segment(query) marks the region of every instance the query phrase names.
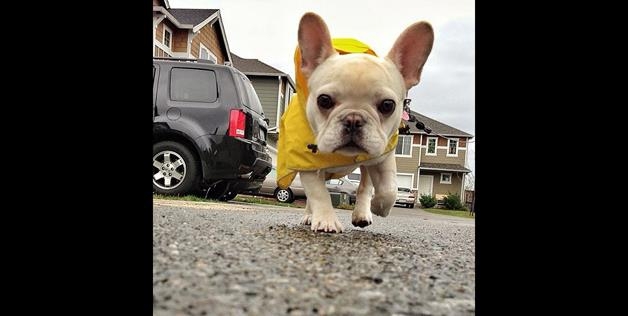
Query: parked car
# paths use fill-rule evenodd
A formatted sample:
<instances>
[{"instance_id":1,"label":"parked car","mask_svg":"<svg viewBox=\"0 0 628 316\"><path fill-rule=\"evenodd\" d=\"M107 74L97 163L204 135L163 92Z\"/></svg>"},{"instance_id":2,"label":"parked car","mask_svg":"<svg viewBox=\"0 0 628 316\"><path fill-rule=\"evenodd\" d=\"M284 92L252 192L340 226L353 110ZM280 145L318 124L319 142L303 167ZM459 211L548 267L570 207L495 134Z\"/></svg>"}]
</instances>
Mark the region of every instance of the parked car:
<instances>
[{"instance_id":1,"label":"parked car","mask_svg":"<svg viewBox=\"0 0 628 316\"><path fill-rule=\"evenodd\" d=\"M409 208L414 208L416 197L414 193L408 188L400 187L398 187L397 196L395 203L396 204L404 205L405 206Z\"/></svg>"},{"instance_id":2,"label":"parked car","mask_svg":"<svg viewBox=\"0 0 628 316\"><path fill-rule=\"evenodd\" d=\"M301 183L299 173L295 178L291 184L289 188L283 189L278 188L276 181L277 181L277 172L275 167L272 167L272 169L266 177L259 189L249 193L264 195L271 195L275 197L277 201L282 202L289 203L293 202L296 198L305 198L305 191Z\"/></svg>"},{"instance_id":3,"label":"parked car","mask_svg":"<svg viewBox=\"0 0 628 316\"><path fill-rule=\"evenodd\" d=\"M356 200L357 185L353 184L350 180L345 177L338 179L332 179L325 181L326 185L329 192L345 193L349 196L349 200L350 204L355 204Z\"/></svg>"},{"instance_id":4,"label":"parked car","mask_svg":"<svg viewBox=\"0 0 628 316\"><path fill-rule=\"evenodd\" d=\"M277 186L277 175L276 168L272 166L272 169L266 177L259 190L250 192L249 193L264 195L271 195L275 197L277 201L281 202L290 203L299 198L306 198L305 191L299 176L301 175L297 174L290 186L286 189L282 189ZM340 179L332 179L325 182L327 188L329 192L341 192L349 194L350 203L355 204L357 187L349 182L345 177Z\"/></svg>"},{"instance_id":5,"label":"parked car","mask_svg":"<svg viewBox=\"0 0 628 316\"><path fill-rule=\"evenodd\" d=\"M266 147L266 139L268 124L258 97L248 78L234 67L210 63L192 59L160 58L153 58L153 192L170 195L184 195L207 190L207 197L228 200L246 190L256 190L261 187L266 175L271 171L272 161Z\"/></svg>"}]
</instances>

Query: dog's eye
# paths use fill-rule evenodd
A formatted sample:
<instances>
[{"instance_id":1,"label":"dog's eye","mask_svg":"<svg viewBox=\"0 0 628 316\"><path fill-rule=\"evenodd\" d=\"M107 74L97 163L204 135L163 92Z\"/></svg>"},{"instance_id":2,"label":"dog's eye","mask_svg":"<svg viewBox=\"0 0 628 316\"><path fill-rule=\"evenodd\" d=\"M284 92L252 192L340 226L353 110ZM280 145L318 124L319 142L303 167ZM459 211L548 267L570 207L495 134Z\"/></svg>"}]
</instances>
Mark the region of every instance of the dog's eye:
<instances>
[{"instance_id":1,"label":"dog's eye","mask_svg":"<svg viewBox=\"0 0 628 316\"><path fill-rule=\"evenodd\" d=\"M318 96L317 101L318 106L324 109L329 109L333 107L334 105L334 103L332 99L329 95L323 94L322 94Z\"/></svg>"},{"instance_id":2,"label":"dog's eye","mask_svg":"<svg viewBox=\"0 0 628 316\"><path fill-rule=\"evenodd\" d=\"M395 109L395 103L394 101L390 99L386 99L381 102L378 107L379 112L385 115L391 114Z\"/></svg>"}]
</instances>

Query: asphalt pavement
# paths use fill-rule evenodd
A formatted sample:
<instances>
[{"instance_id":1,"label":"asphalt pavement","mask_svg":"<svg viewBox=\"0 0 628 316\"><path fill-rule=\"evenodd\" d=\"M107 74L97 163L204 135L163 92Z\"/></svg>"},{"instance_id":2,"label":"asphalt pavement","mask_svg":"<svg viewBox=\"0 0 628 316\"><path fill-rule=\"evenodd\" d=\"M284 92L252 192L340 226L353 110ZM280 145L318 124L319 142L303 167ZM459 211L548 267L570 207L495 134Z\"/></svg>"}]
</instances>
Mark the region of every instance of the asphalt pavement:
<instances>
[{"instance_id":1,"label":"asphalt pavement","mask_svg":"<svg viewBox=\"0 0 628 316\"><path fill-rule=\"evenodd\" d=\"M373 224L364 228L351 226L351 211L338 209L337 214L346 231L339 234L312 232L308 226L298 225L305 209L250 204L153 200L153 315L475 315L475 220L427 213L419 209L394 208L387 218L373 216Z\"/></svg>"}]
</instances>

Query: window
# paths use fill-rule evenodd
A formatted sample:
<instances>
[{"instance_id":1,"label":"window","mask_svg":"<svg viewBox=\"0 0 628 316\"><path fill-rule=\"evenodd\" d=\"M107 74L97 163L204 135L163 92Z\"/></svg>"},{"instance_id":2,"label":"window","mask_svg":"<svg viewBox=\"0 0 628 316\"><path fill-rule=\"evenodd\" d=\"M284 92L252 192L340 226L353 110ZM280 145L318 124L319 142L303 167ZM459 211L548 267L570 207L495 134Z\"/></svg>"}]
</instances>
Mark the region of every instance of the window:
<instances>
[{"instance_id":1,"label":"window","mask_svg":"<svg viewBox=\"0 0 628 316\"><path fill-rule=\"evenodd\" d=\"M451 184L451 181L452 173L441 173L440 183L443 184Z\"/></svg>"},{"instance_id":2,"label":"window","mask_svg":"<svg viewBox=\"0 0 628 316\"><path fill-rule=\"evenodd\" d=\"M406 156L411 157L411 147L413 136L414 135L399 135L398 138L398 143L396 148L395 153L398 156Z\"/></svg>"},{"instance_id":3,"label":"window","mask_svg":"<svg viewBox=\"0 0 628 316\"><path fill-rule=\"evenodd\" d=\"M200 102L215 102L217 98L217 84L215 72L209 70L193 69L173 68L171 72L171 99L175 101Z\"/></svg>"},{"instance_id":4,"label":"window","mask_svg":"<svg viewBox=\"0 0 628 316\"><path fill-rule=\"evenodd\" d=\"M436 156L437 154L437 148L436 150L437 144L437 137L428 137L427 140L427 148L426 155L431 155Z\"/></svg>"},{"instance_id":5,"label":"window","mask_svg":"<svg viewBox=\"0 0 628 316\"><path fill-rule=\"evenodd\" d=\"M208 49L201 43L200 42L199 55L199 59L211 60L212 61L215 63L217 63L217 57Z\"/></svg>"},{"instance_id":6,"label":"window","mask_svg":"<svg viewBox=\"0 0 628 316\"><path fill-rule=\"evenodd\" d=\"M338 179L329 179L331 180L327 180L327 183L331 185L342 185L342 181Z\"/></svg>"},{"instance_id":7,"label":"window","mask_svg":"<svg viewBox=\"0 0 628 316\"><path fill-rule=\"evenodd\" d=\"M172 35L172 31L164 25L163 44L169 48L173 48L171 46Z\"/></svg>"},{"instance_id":8,"label":"window","mask_svg":"<svg viewBox=\"0 0 628 316\"><path fill-rule=\"evenodd\" d=\"M448 149L447 156L458 156L458 139L449 139L448 142Z\"/></svg>"},{"instance_id":9,"label":"window","mask_svg":"<svg viewBox=\"0 0 628 316\"><path fill-rule=\"evenodd\" d=\"M243 75L240 75L241 80L236 80L239 86L242 91L243 102L245 106L254 111L258 113L263 115L263 109L258 96L254 88L247 77Z\"/></svg>"}]
</instances>

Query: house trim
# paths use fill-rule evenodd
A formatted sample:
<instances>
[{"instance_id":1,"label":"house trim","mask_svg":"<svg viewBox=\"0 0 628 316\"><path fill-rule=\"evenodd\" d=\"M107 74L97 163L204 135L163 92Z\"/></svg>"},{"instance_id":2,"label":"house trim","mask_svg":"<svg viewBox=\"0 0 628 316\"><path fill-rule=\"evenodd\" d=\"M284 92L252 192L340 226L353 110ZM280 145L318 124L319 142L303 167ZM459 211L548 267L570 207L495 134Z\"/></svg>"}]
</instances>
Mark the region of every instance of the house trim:
<instances>
[{"instance_id":1,"label":"house trim","mask_svg":"<svg viewBox=\"0 0 628 316\"><path fill-rule=\"evenodd\" d=\"M426 141L426 145L424 145L426 150L426 156L437 156L437 153L439 148L438 143L438 137L434 137L428 136ZM435 141L435 151L434 153L430 153L428 152L429 142L432 139L436 140Z\"/></svg>"},{"instance_id":2,"label":"house trim","mask_svg":"<svg viewBox=\"0 0 628 316\"><path fill-rule=\"evenodd\" d=\"M459 138L451 138L447 140L447 146L446 157L458 157L459 146L460 140L459 142ZM456 153L454 154L450 154L449 151L449 146L451 141L455 141L456 143Z\"/></svg>"},{"instance_id":3,"label":"house trim","mask_svg":"<svg viewBox=\"0 0 628 316\"><path fill-rule=\"evenodd\" d=\"M192 29L193 32L198 32L202 28L211 22L211 27L216 22L215 20L217 19L218 15L217 16L218 11L215 12L215 13L210 16L206 19L199 23L195 25Z\"/></svg>"},{"instance_id":4,"label":"house trim","mask_svg":"<svg viewBox=\"0 0 628 316\"><path fill-rule=\"evenodd\" d=\"M452 169L435 168L425 167L419 167L419 169L427 170L438 171L446 171L455 172L468 173L468 171Z\"/></svg>"},{"instance_id":5,"label":"house trim","mask_svg":"<svg viewBox=\"0 0 628 316\"><path fill-rule=\"evenodd\" d=\"M158 26L166 17L166 16L162 14L163 15L156 16L156 19L154 21L154 27L156 30Z\"/></svg>"},{"instance_id":6,"label":"house trim","mask_svg":"<svg viewBox=\"0 0 628 316\"><path fill-rule=\"evenodd\" d=\"M177 19L164 8L160 6L153 6L153 11L155 12L159 12L165 15L177 28L184 29L192 29L194 25L190 24L184 24L180 23Z\"/></svg>"},{"instance_id":7,"label":"house trim","mask_svg":"<svg viewBox=\"0 0 628 316\"><path fill-rule=\"evenodd\" d=\"M419 149L418 166L416 167L420 166L421 162L422 154L422 146L421 146L423 138L423 137L422 133L420 136L419 143ZM417 189L417 195L419 195L418 190L418 189L420 186L420 168L417 168L417 183L416 181Z\"/></svg>"},{"instance_id":8,"label":"house trim","mask_svg":"<svg viewBox=\"0 0 628 316\"><path fill-rule=\"evenodd\" d=\"M162 43L158 41L155 38L154 42L155 46L159 47L161 49L170 55L172 56L176 55L171 51L171 49L166 46Z\"/></svg>"},{"instance_id":9,"label":"house trim","mask_svg":"<svg viewBox=\"0 0 628 316\"><path fill-rule=\"evenodd\" d=\"M279 127L280 117L280 113L279 109L281 108L280 102L281 98L280 99L281 94L282 80L282 76L278 75L280 76L277 76L278 80L277 100L276 109L276 120L275 125L277 128L277 132L279 132ZM286 97L284 94L284 98Z\"/></svg>"},{"instance_id":10,"label":"house trim","mask_svg":"<svg viewBox=\"0 0 628 316\"><path fill-rule=\"evenodd\" d=\"M465 178L466 174L463 173L462 178L461 184L460 195L461 202L464 206L465 200L464 188L465 182Z\"/></svg>"},{"instance_id":11,"label":"house trim","mask_svg":"<svg viewBox=\"0 0 628 316\"><path fill-rule=\"evenodd\" d=\"M440 175L440 184L452 184L452 178L453 174L450 172L441 172ZM443 175L449 175L449 182L444 182L443 179Z\"/></svg>"},{"instance_id":12,"label":"house trim","mask_svg":"<svg viewBox=\"0 0 628 316\"><path fill-rule=\"evenodd\" d=\"M221 33L226 52L224 57L224 61L232 62L231 53L230 49L225 32L225 29L223 24L221 14L219 10L202 22L191 28L194 33L200 32L201 28L205 26L210 22L212 27L216 21L219 23L220 29L220 33Z\"/></svg>"},{"instance_id":13,"label":"house trim","mask_svg":"<svg viewBox=\"0 0 628 316\"><path fill-rule=\"evenodd\" d=\"M187 46L187 56L188 54L189 58L193 58L191 51L192 47L192 43L194 38L196 35L195 33L191 32L188 31L188 34L187 39L188 37Z\"/></svg>"}]
</instances>

